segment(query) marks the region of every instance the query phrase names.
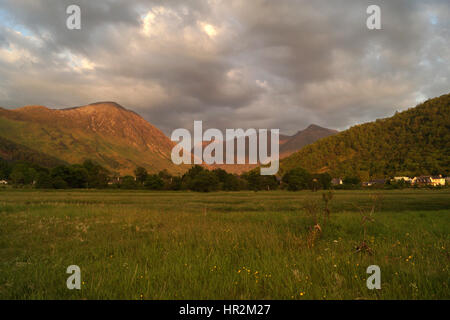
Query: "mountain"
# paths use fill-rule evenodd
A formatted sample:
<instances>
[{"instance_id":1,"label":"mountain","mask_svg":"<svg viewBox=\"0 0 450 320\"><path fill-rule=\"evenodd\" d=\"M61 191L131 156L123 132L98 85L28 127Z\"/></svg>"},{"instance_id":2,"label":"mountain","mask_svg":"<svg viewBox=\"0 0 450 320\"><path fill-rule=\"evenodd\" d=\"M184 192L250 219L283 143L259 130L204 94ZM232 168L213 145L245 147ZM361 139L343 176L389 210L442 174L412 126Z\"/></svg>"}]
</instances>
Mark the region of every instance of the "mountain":
<instances>
[{"instance_id":1,"label":"mountain","mask_svg":"<svg viewBox=\"0 0 450 320\"><path fill-rule=\"evenodd\" d=\"M315 142L320 139L336 134L338 131L321 127L313 124L304 129L299 131L294 135L292 136L280 134L279 139L279 150L280 160L299 150L303 147ZM214 164L210 166L213 168L220 168L232 173L237 173L239 174L253 169L259 166L258 164L248 164L248 153L249 149L248 144L248 137L246 140L246 164L237 165L235 164ZM270 133L268 133L267 141L267 145L270 146ZM203 141L203 147L211 143ZM226 156L226 148L224 151L224 163ZM237 151L235 141L235 160ZM270 150L269 146L268 150Z\"/></svg>"},{"instance_id":2,"label":"mountain","mask_svg":"<svg viewBox=\"0 0 450 320\"><path fill-rule=\"evenodd\" d=\"M32 151L37 150L46 156L70 163L80 163L86 159L95 160L110 171L122 174L129 174L138 166L143 166L150 172L157 172L163 169L167 169L173 173L180 173L186 169L173 164L170 157L173 144L162 132L134 112L126 109L114 102L100 102L84 106L65 109L50 109L43 106L29 106L13 110L0 108L0 137L12 143Z\"/></svg>"},{"instance_id":3,"label":"mountain","mask_svg":"<svg viewBox=\"0 0 450 320\"><path fill-rule=\"evenodd\" d=\"M358 176L364 180L374 178L383 178L393 176L411 176L423 174L437 174L450 175L450 93L437 98L431 99L415 107L385 119L379 119L374 122L358 125L332 136L320 140L304 148L281 161L280 168L281 174L295 167L302 167L312 172L329 172L333 177Z\"/></svg>"},{"instance_id":4,"label":"mountain","mask_svg":"<svg viewBox=\"0 0 450 320\"><path fill-rule=\"evenodd\" d=\"M60 165L67 164L61 160L38 151L34 150L11 141L0 137L0 158L9 161L27 162L32 163L39 165L43 167L54 167Z\"/></svg>"},{"instance_id":5,"label":"mountain","mask_svg":"<svg viewBox=\"0 0 450 320\"><path fill-rule=\"evenodd\" d=\"M315 142L320 139L333 135L338 133L338 131L321 127L317 125L312 124L305 129L298 132L294 135L290 137L288 136L280 137L280 151L281 159L299 150L305 146ZM281 143L284 139L285 143Z\"/></svg>"}]
</instances>

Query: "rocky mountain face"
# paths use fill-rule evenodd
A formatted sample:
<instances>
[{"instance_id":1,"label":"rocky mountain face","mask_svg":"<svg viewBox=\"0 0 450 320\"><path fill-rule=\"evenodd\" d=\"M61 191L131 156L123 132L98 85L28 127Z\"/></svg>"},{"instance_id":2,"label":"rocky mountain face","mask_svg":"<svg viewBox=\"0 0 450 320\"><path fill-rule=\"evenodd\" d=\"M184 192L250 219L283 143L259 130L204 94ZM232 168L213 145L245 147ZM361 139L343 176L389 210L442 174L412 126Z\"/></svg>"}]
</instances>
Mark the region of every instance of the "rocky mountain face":
<instances>
[{"instance_id":1,"label":"rocky mountain face","mask_svg":"<svg viewBox=\"0 0 450 320\"><path fill-rule=\"evenodd\" d=\"M0 143L0 156L9 160L15 160L34 159L42 164L57 163L81 163L87 159L95 160L110 171L121 175L131 174L137 166L142 166L150 172L158 172L165 169L174 174L183 173L190 165L175 166L171 160L171 153L174 143L158 129L136 113L125 108L114 102L99 102L83 106L65 109L50 109L44 106L28 106L12 110L0 108ZM307 145L317 140L337 133L337 131L323 128L314 124L292 136L280 135L280 158L285 157ZM250 164L241 165L229 164L206 166L210 168L221 168L234 173L241 173L258 166ZM204 147L211 142L203 142ZM248 143L246 143L246 153L248 153Z\"/></svg>"},{"instance_id":2,"label":"rocky mountain face","mask_svg":"<svg viewBox=\"0 0 450 320\"><path fill-rule=\"evenodd\" d=\"M79 107L64 109L50 109L43 106L29 106L13 110L0 109L0 137L29 148L70 163L78 163L88 159L96 160L108 169L119 174L129 174L138 166L143 166L152 173L166 168L173 173L182 172L185 168L173 165L170 156L173 145L172 141L159 130L137 114L113 102L102 102Z\"/></svg>"}]
</instances>

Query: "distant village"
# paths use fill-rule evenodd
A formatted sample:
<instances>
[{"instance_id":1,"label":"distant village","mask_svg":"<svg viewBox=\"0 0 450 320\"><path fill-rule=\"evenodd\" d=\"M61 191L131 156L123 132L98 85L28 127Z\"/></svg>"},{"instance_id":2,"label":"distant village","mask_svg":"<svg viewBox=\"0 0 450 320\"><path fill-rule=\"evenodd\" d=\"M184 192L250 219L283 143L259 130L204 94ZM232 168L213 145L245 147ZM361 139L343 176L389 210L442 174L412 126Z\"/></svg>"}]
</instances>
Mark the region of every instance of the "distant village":
<instances>
[{"instance_id":1,"label":"distant village","mask_svg":"<svg viewBox=\"0 0 450 320\"><path fill-rule=\"evenodd\" d=\"M362 182L362 187L381 186L392 183L403 184L413 186L429 186L436 187L450 185L450 177L444 177L441 175L432 176L428 175L421 176L413 177L413 178L405 176L394 177L391 179L376 179L368 181ZM343 179L339 178L333 178L331 183L335 186L339 185L343 185Z\"/></svg>"},{"instance_id":2,"label":"distant village","mask_svg":"<svg viewBox=\"0 0 450 320\"><path fill-rule=\"evenodd\" d=\"M360 184L360 186L365 187L382 187L388 185L400 185L404 187L439 187L450 186L450 177L444 177L441 175L437 175L433 176L429 175L424 175L411 178L412 177L402 176L394 177L390 179L374 179L369 181L365 181ZM345 185L344 179L340 178L333 178L331 181L331 185L337 187L341 186L344 187ZM10 183L6 180L0 180L0 185L7 185ZM281 182L281 178L277 178L278 181ZM109 185L113 184L112 182L108 182Z\"/></svg>"}]
</instances>

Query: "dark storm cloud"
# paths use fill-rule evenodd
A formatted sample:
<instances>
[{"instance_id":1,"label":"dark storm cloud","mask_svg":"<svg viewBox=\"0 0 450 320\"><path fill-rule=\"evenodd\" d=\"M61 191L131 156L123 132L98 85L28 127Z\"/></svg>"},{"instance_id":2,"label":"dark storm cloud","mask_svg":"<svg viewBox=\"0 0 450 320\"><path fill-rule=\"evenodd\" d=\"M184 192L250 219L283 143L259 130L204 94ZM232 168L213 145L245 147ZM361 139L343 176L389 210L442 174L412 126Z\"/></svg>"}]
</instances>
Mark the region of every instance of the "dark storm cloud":
<instances>
[{"instance_id":1,"label":"dark storm cloud","mask_svg":"<svg viewBox=\"0 0 450 320\"><path fill-rule=\"evenodd\" d=\"M62 107L81 105L96 101L113 100L139 113L168 134L176 127L192 127L193 120L203 120L207 127L279 128L284 132L293 133L311 123L342 129L354 124L392 115L395 111L415 105L418 101L448 92L450 48L448 5L446 1L343 1L271 1L265 0L231 1L148 1L2 0L0 8L0 105L7 107L35 104ZM71 4L80 5L82 12L82 29L74 32L66 28L66 7ZM366 25L366 9L369 4L379 4L382 11L382 30L367 30Z\"/></svg>"}]
</instances>

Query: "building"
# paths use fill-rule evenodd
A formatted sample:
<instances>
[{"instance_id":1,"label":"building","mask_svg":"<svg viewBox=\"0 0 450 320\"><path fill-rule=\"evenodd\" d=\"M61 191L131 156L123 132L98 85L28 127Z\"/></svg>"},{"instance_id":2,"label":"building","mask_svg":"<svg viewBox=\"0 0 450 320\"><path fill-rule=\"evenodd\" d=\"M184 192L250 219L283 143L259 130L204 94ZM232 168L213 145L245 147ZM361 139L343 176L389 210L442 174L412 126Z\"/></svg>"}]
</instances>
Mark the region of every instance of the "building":
<instances>
[{"instance_id":1,"label":"building","mask_svg":"<svg viewBox=\"0 0 450 320\"><path fill-rule=\"evenodd\" d=\"M342 185L343 183L342 179L340 178L334 178L331 180L331 184L334 185Z\"/></svg>"},{"instance_id":2,"label":"building","mask_svg":"<svg viewBox=\"0 0 450 320\"><path fill-rule=\"evenodd\" d=\"M384 179L375 179L367 182L363 182L362 185L363 186L367 187L376 185L380 185L380 186L385 184L386 182L386 180Z\"/></svg>"},{"instance_id":3,"label":"building","mask_svg":"<svg viewBox=\"0 0 450 320\"><path fill-rule=\"evenodd\" d=\"M419 185L438 186L445 186L446 181L447 180L441 176L443 175L440 175L436 176L422 176L416 177L412 180L413 184Z\"/></svg>"},{"instance_id":4,"label":"building","mask_svg":"<svg viewBox=\"0 0 450 320\"><path fill-rule=\"evenodd\" d=\"M0 180L0 185L5 185L9 183L5 180Z\"/></svg>"},{"instance_id":5,"label":"building","mask_svg":"<svg viewBox=\"0 0 450 320\"><path fill-rule=\"evenodd\" d=\"M403 177L401 176L399 177L394 177L392 180L396 182L399 182L403 180L403 181L411 183L413 179L409 177L403 176Z\"/></svg>"},{"instance_id":6,"label":"building","mask_svg":"<svg viewBox=\"0 0 450 320\"><path fill-rule=\"evenodd\" d=\"M430 176L420 176L418 177L414 177L412 181L414 185L431 185L431 180Z\"/></svg>"},{"instance_id":7,"label":"building","mask_svg":"<svg viewBox=\"0 0 450 320\"><path fill-rule=\"evenodd\" d=\"M442 175L437 175L439 176L431 176L431 181L433 186L445 186L446 182L445 178L442 177Z\"/></svg>"}]
</instances>

